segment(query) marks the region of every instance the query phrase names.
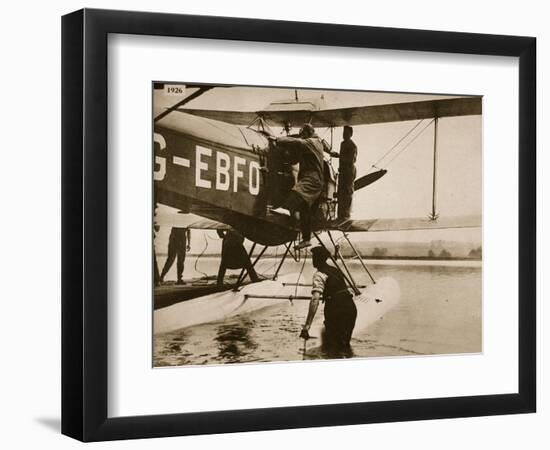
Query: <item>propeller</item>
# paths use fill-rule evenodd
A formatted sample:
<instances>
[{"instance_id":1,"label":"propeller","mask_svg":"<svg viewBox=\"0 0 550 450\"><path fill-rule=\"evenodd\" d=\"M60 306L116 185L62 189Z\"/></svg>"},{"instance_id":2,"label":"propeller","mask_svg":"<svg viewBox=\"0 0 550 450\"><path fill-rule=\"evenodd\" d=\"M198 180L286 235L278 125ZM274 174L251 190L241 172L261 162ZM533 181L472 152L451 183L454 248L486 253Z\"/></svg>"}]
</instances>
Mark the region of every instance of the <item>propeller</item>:
<instances>
[{"instance_id":1,"label":"propeller","mask_svg":"<svg viewBox=\"0 0 550 450\"><path fill-rule=\"evenodd\" d=\"M370 173L359 178L355 180L354 185L354 190L356 191L361 189L373 183L382 177L387 173L387 170L383 169L378 170L378 171Z\"/></svg>"}]
</instances>

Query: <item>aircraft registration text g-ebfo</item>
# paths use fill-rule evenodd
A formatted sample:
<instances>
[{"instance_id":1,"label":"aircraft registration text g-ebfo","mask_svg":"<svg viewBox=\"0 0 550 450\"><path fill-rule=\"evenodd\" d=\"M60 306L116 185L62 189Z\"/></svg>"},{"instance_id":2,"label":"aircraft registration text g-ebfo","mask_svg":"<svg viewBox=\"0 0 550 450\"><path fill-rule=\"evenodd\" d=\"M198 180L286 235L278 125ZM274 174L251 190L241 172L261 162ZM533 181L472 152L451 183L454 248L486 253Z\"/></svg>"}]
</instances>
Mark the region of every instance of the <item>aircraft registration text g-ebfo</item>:
<instances>
[{"instance_id":1,"label":"aircraft registration text g-ebfo","mask_svg":"<svg viewBox=\"0 0 550 450\"><path fill-rule=\"evenodd\" d=\"M253 207L250 200L255 198L260 193L261 183L261 176L259 155L236 148L225 147L209 142L203 142L190 136L183 136L160 126L156 126L154 134L154 160L155 164L153 177L158 189L169 192L189 198L193 198L207 203L213 203L232 210L244 213L252 213Z\"/></svg>"}]
</instances>

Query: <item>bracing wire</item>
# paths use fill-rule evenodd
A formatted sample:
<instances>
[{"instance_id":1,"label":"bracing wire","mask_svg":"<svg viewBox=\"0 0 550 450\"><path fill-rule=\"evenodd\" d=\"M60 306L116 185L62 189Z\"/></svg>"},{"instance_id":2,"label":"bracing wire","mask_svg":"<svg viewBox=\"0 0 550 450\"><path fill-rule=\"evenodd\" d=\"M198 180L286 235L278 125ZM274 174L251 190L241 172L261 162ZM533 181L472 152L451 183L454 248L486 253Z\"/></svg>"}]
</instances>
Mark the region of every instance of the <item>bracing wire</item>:
<instances>
[{"instance_id":1,"label":"bracing wire","mask_svg":"<svg viewBox=\"0 0 550 450\"><path fill-rule=\"evenodd\" d=\"M381 157L371 166L376 167L377 167L382 160L383 160L402 142L422 123L424 119L421 119L402 137Z\"/></svg>"},{"instance_id":2,"label":"bracing wire","mask_svg":"<svg viewBox=\"0 0 550 450\"><path fill-rule=\"evenodd\" d=\"M324 131L323 135L319 137L322 139L324 139L330 131L330 128L332 127L327 127Z\"/></svg>"},{"instance_id":3,"label":"bracing wire","mask_svg":"<svg viewBox=\"0 0 550 450\"><path fill-rule=\"evenodd\" d=\"M434 119L433 119L425 125L420 132L416 134L413 138L387 162L386 167L388 167L397 157L403 153L403 151L407 149L424 131L436 120Z\"/></svg>"}]
</instances>

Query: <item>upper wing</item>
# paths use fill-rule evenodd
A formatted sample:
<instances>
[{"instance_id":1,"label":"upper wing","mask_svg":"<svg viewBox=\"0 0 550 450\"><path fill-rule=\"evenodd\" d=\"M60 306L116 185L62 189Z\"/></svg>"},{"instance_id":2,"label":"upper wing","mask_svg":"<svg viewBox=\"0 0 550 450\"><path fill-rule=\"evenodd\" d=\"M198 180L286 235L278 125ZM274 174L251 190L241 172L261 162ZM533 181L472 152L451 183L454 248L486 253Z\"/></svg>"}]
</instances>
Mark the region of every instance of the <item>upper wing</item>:
<instances>
[{"instance_id":1,"label":"upper wing","mask_svg":"<svg viewBox=\"0 0 550 450\"><path fill-rule=\"evenodd\" d=\"M390 104L314 111L312 125L317 126L335 126L371 124L435 118L474 115L478 115L482 113L481 97L459 97L455 98Z\"/></svg>"},{"instance_id":2,"label":"upper wing","mask_svg":"<svg viewBox=\"0 0 550 450\"><path fill-rule=\"evenodd\" d=\"M258 112L246 111L234 111L212 110L185 108L177 108L177 110L186 113L197 116L237 125L250 125L258 116Z\"/></svg>"},{"instance_id":3,"label":"upper wing","mask_svg":"<svg viewBox=\"0 0 550 450\"><path fill-rule=\"evenodd\" d=\"M193 115L241 126L247 126L252 124L257 118L261 117L270 126L284 126L288 124L300 125L311 121L313 117L314 111L309 110L263 111L254 112L250 111L209 110L202 109L182 108L178 108L178 111L184 112Z\"/></svg>"},{"instance_id":4,"label":"upper wing","mask_svg":"<svg viewBox=\"0 0 550 450\"><path fill-rule=\"evenodd\" d=\"M427 217L413 218L380 219L360 220L349 220L335 227L339 230L347 232L405 231L414 230L444 229L455 228L474 228L481 227L482 222L480 215L467 215L463 216L457 216L441 217L433 221Z\"/></svg>"},{"instance_id":5,"label":"upper wing","mask_svg":"<svg viewBox=\"0 0 550 450\"><path fill-rule=\"evenodd\" d=\"M232 228L229 225L219 222L203 218L192 213L186 214L174 213L176 214L157 214L154 220L155 225L162 226L168 226L182 228L199 229L222 230L228 230Z\"/></svg>"},{"instance_id":6,"label":"upper wing","mask_svg":"<svg viewBox=\"0 0 550 450\"><path fill-rule=\"evenodd\" d=\"M179 110L190 114L239 125L250 125L257 117L261 117L270 125L287 125L298 126L304 123L310 123L316 127L371 124L404 121L440 117L448 117L472 115L479 115L482 111L481 97L457 97L455 98L399 103L324 110L298 109L273 110L252 112L179 108Z\"/></svg>"}]
</instances>

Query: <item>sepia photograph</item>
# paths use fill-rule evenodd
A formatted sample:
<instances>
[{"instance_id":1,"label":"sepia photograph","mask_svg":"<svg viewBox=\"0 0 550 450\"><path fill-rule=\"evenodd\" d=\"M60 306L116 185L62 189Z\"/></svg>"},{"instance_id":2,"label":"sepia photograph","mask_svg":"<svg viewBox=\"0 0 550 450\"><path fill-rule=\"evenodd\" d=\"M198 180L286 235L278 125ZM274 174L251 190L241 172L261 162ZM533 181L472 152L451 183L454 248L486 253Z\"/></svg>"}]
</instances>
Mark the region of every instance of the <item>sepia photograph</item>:
<instances>
[{"instance_id":1,"label":"sepia photograph","mask_svg":"<svg viewBox=\"0 0 550 450\"><path fill-rule=\"evenodd\" d=\"M483 353L482 336L482 96L472 94L353 91L299 87L277 87L214 85L183 81L155 81L152 85L152 181L153 291L152 295L153 367L440 355L461 355Z\"/></svg>"}]
</instances>

